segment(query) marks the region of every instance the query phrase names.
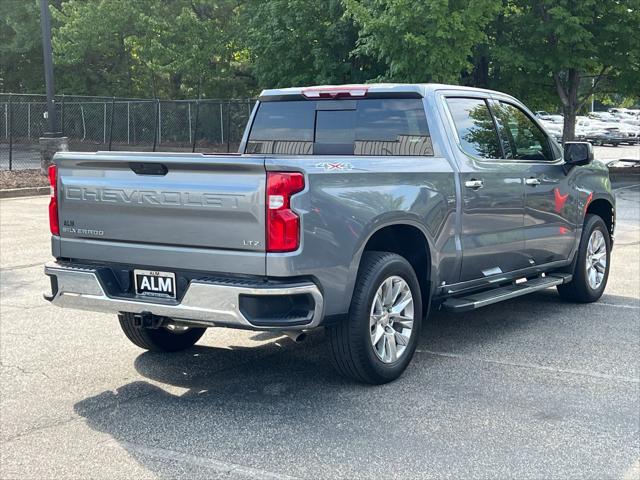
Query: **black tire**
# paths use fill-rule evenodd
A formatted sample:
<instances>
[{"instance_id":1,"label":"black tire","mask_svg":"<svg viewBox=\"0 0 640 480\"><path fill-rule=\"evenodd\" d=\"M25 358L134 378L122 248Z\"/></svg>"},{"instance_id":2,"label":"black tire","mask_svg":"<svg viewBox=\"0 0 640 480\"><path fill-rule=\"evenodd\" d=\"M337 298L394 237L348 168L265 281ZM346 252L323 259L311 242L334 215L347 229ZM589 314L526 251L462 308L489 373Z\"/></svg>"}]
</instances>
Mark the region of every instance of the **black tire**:
<instances>
[{"instance_id":1,"label":"black tire","mask_svg":"<svg viewBox=\"0 0 640 480\"><path fill-rule=\"evenodd\" d=\"M339 373L360 382L372 384L383 384L394 380L402 374L408 365L415 351L419 337L422 320L422 301L419 283L414 270L405 258L394 253L382 252L365 252L362 258L348 315L346 319L328 328L332 363ZM395 362L385 363L375 354L370 335L370 314L375 295L383 281L392 276L401 277L407 284L413 298L413 311L414 317L412 331L404 352Z\"/></svg>"},{"instance_id":2,"label":"black tire","mask_svg":"<svg viewBox=\"0 0 640 480\"><path fill-rule=\"evenodd\" d=\"M173 332L165 327L161 327L153 329L149 328L142 328L134 326L134 314L126 313L119 316L120 325L127 338L134 344L140 348L155 352L172 352L186 349L194 345L202 336L207 328L191 327L187 330L182 332Z\"/></svg>"},{"instance_id":3,"label":"black tire","mask_svg":"<svg viewBox=\"0 0 640 480\"><path fill-rule=\"evenodd\" d=\"M586 214L583 230L573 274L573 278L570 283L557 286L557 289L562 299L573 302L588 303L597 301L602 295L606 287L611 261L611 241L607 227L601 217L593 214ZM596 289L592 288L588 281L586 267L588 242L594 230L600 230L603 235L606 248L606 257L607 261L603 278L601 283Z\"/></svg>"}]
</instances>

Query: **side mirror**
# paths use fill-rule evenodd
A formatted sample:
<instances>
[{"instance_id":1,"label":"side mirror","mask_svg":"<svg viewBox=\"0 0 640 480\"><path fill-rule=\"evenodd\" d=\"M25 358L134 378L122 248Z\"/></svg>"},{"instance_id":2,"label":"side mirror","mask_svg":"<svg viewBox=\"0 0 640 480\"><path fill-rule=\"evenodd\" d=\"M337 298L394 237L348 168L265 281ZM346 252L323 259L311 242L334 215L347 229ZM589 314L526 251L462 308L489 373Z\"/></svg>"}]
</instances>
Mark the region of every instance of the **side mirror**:
<instances>
[{"instance_id":1,"label":"side mirror","mask_svg":"<svg viewBox=\"0 0 640 480\"><path fill-rule=\"evenodd\" d=\"M565 164L570 166L579 165L585 165L592 162L594 158L593 146L587 142L566 142L564 145L564 158Z\"/></svg>"}]
</instances>

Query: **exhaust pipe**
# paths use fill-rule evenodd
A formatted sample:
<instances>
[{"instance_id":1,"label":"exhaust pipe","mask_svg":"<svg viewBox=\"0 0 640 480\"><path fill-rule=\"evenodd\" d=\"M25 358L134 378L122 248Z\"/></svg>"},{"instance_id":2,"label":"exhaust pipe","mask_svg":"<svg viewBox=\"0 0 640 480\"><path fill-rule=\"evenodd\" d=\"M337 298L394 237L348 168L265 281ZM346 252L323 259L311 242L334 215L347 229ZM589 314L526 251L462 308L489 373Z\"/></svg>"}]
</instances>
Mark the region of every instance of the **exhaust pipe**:
<instances>
[{"instance_id":1,"label":"exhaust pipe","mask_svg":"<svg viewBox=\"0 0 640 480\"><path fill-rule=\"evenodd\" d=\"M304 341L306 339L307 335L304 331L284 331L283 333L296 343L300 343Z\"/></svg>"}]
</instances>

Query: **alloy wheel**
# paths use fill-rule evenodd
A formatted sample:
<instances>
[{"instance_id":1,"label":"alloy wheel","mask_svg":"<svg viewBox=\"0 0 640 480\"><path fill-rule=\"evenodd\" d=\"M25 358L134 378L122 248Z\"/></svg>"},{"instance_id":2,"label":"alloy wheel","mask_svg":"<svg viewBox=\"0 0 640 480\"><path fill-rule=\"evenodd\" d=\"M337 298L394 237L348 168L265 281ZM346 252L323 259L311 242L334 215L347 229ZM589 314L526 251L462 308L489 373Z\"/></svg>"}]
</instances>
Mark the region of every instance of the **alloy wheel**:
<instances>
[{"instance_id":1,"label":"alloy wheel","mask_svg":"<svg viewBox=\"0 0 640 480\"><path fill-rule=\"evenodd\" d=\"M385 363L393 363L402 357L410 341L413 330L414 314L414 306L412 293L407 282L399 276L392 276L385 279L378 288L373 300L370 312L370 338L374 351L379 359Z\"/></svg>"},{"instance_id":2,"label":"alloy wheel","mask_svg":"<svg viewBox=\"0 0 640 480\"><path fill-rule=\"evenodd\" d=\"M602 283L605 275L607 264L607 248L603 233L599 230L595 229L592 233L588 241L585 267L589 286L594 290L598 289Z\"/></svg>"}]
</instances>

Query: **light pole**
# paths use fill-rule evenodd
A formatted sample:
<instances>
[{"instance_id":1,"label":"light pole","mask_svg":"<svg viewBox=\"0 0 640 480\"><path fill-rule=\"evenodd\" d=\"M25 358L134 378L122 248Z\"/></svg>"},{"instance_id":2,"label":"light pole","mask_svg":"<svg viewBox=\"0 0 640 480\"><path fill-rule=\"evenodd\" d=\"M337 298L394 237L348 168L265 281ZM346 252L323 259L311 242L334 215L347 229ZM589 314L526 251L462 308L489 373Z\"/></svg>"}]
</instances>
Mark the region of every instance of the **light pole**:
<instances>
[{"instance_id":1,"label":"light pole","mask_svg":"<svg viewBox=\"0 0 640 480\"><path fill-rule=\"evenodd\" d=\"M43 51L44 68L47 103L48 131L44 135L50 137L59 137L61 133L58 128L57 114L54 96L54 78L52 54L51 33L51 26L49 4L48 0L40 0L41 12L42 41Z\"/></svg>"},{"instance_id":2,"label":"light pole","mask_svg":"<svg viewBox=\"0 0 640 480\"><path fill-rule=\"evenodd\" d=\"M45 82L47 102L47 109L48 131L39 139L41 162L41 171L46 174L48 167L52 162L53 156L57 151L68 151L68 143L66 137L62 137L62 133L58 127L57 112L54 95L54 79L51 36L51 25L49 5L48 0L40 0L41 14L42 39Z\"/></svg>"}]
</instances>

